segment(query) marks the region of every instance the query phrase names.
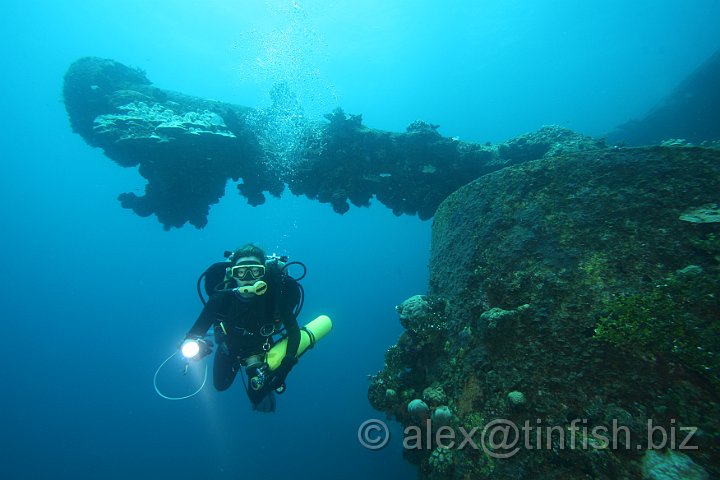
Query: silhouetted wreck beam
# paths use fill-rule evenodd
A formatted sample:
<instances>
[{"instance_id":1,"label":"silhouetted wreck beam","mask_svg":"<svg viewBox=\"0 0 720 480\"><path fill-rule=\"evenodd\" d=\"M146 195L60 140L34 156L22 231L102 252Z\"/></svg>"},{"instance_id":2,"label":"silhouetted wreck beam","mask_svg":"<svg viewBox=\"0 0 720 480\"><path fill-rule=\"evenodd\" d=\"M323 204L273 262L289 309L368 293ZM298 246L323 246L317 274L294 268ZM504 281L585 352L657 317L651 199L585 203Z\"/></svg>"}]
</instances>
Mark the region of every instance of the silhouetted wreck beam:
<instances>
[{"instance_id":1,"label":"silhouetted wreck beam","mask_svg":"<svg viewBox=\"0 0 720 480\"><path fill-rule=\"evenodd\" d=\"M403 134L366 128L358 115L347 115L339 109L326 116L327 121L303 125L294 134L292 151L285 145L276 145L271 131L279 120L270 108L265 111L186 95L154 87L144 73L111 60L87 57L72 63L65 76L64 97L72 128L91 146L102 148L106 155L124 167L136 167L147 182L144 194L124 193L118 197L122 205L141 216L156 215L165 228L179 227L188 222L200 229L206 225L209 207L222 197L228 178L238 183L239 192L252 205L263 204L266 192L279 197L287 184L293 193L330 204L337 213L345 213L350 204L368 206L373 195L396 214L417 214L423 219L431 218L440 202L459 187L480 176L510 164L542 157L563 137L576 135L564 129L540 130L531 140L519 138L498 146L467 143L440 136L435 125L414 121Z\"/></svg>"}]
</instances>

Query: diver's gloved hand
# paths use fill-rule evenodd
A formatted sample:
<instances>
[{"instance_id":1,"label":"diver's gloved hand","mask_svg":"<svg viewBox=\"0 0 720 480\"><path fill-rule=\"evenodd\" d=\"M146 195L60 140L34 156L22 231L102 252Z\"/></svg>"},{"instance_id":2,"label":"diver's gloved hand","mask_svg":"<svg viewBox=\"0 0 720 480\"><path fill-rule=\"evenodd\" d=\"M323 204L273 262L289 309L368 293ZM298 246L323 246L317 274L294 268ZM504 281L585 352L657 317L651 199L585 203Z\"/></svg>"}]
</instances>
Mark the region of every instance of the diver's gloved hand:
<instances>
[{"instance_id":1,"label":"diver's gloved hand","mask_svg":"<svg viewBox=\"0 0 720 480\"><path fill-rule=\"evenodd\" d=\"M296 357L292 356L288 356L283 359L277 369L272 372L273 376L270 381L268 386L270 390L274 390L279 388L283 386L285 382L287 376L291 370L298 361Z\"/></svg>"}]
</instances>

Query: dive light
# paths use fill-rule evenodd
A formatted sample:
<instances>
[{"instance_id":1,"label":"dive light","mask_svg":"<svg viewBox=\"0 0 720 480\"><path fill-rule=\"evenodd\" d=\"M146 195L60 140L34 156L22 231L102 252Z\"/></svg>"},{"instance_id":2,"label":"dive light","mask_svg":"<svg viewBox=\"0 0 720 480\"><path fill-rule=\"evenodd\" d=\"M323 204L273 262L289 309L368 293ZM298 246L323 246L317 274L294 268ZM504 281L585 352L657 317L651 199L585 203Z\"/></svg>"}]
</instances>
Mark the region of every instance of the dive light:
<instances>
[{"instance_id":1,"label":"dive light","mask_svg":"<svg viewBox=\"0 0 720 480\"><path fill-rule=\"evenodd\" d=\"M211 346L205 341L201 339L188 339L181 345L181 352L183 356L187 359L199 359L209 354L211 350Z\"/></svg>"}]
</instances>

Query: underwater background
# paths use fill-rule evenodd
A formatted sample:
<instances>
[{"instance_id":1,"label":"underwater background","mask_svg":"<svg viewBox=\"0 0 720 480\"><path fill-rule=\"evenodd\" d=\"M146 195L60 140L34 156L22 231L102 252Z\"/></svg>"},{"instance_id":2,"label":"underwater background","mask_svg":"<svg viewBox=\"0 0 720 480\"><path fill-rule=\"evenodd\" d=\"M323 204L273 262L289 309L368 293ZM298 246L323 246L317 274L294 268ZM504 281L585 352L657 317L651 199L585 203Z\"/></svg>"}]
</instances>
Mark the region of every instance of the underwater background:
<instances>
[{"instance_id":1,"label":"underwater background","mask_svg":"<svg viewBox=\"0 0 720 480\"><path fill-rule=\"evenodd\" d=\"M140 218L118 206L119 192L142 191L144 183L133 170L120 168L71 131L61 94L63 73L78 58L94 54L145 69L157 87L249 106L268 106L270 87L282 81L297 93L307 115L320 117L339 105L373 128L401 131L418 118L439 125L441 134L473 142L499 142L549 123L598 137L627 120L640 117L720 46L720 4L715 1L593 2L549 1L436 2L142 1L7 1L0 7L3 172L0 191L4 229L1 258L4 338L1 453L3 478L191 478L284 477L317 478L415 478L415 469L403 460L398 430L386 449L369 452L358 443L357 428L364 420L381 416L367 402L368 377L383 367L383 354L402 331L394 307L410 296L427 291L431 222L393 214L380 204L338 215L328 207L288 193L253 209L230 188L201 231L190 227L166 231L152 218ZM196 277L227 250L250 241L309 266L301 324L324 312L334 319L334 331L295 367L274 416L252 412L239 381L226 393L206 387L199 395L183 402L164 401L153 391L153 375L201 311L195 288Z\"/></svg>"}]
</instances>

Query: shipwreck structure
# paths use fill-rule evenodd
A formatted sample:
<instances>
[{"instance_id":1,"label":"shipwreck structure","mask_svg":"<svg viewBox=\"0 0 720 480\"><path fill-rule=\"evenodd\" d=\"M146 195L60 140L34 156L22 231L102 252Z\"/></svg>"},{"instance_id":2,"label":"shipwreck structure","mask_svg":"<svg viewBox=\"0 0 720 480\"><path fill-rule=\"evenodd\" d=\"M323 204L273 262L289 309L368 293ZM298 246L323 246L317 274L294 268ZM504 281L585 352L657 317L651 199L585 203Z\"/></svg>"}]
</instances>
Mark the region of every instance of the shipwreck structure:
<instances>
[{"instance_id":1,"label":"shipwreck structure","mask_svg":"<svg viewBox=\"0 0 720 480\"><path fill-rule=\"evenodd\" d=\"M642 118L624 123L605 136L610 142L636 146L657 144L670 139L681 140L698 145L706 141L720 140L720 89L718 85L720 81L720 50L718 50L685 79Z\"/></svg>"},{"instance_id":2,"label":"shipwreck structure","mask_svg":"<svg viewBox=\"0 0 720 480\"><path fill-rule=\"evenodd\" d=\"M154 87L143 72L111 60L90 57L77 60L67 71L64 84L64 97L72 128L91 146L101 148L108 157L124 167L135 167L148 182L143 196L125 192L118 197L122 205L143 217L155 214L165 228L180 227L188 222L199 229L206 225L209 207L223 197L227 181L236 182L239 193L252 205L263 204L266 194L280 196L286 186L295 194L331 204L336 213L345 213L351 205L367 206L373 197L397 214L416 214L423 219L431 218L441 201L458 188L488 172L564 149L591 149L603 147L604 143L554 126L498 145L482 145L440 136L435 125L419 121L412 123L403 134L364 127L360 115L346 115L340 108L327 115L324 122L305 122L294 108L291 97L280 88L273 92L274 105L269 109L262 110L199 98Z\"/></svg>"},{"instance_id":3,"label":"shipwreck structure","mask_svg":"<svg viewBox=\"0 0 720 480\"><path fill-rule=\"evenodd\" d=\"M429 291L408 299L396 308L405 331L387 352L383 369L372 379L368 397L374 407L411 429L421 429L433 442L404 452L426 479L658 479L665 478L706 479L720 477L720 203L720 149L658 146L608 150L547 157L491 173L460 188L441 204L433 220ZM436 434L445 425L456 435L454 445ZM471 432L474 443L459 449L460 431ZM674 444L668 441L671 431L678 435Z\"/></svg>"},{"instance_id":4,"label":"shipwreck structure","mask_svg":"<svg viewBox=\"0 0 720 480\"><path fill-rule=\"evenodd\" d=\"M143 217L155 214L165 228L180 227L188 222L199 229L206 225L210 206L223 197L228 180L236 183L239 192L253 206L262 204L268 194L279 197L287 186L292 193L330 204L337 213L345 213L352 205L368 206L373 197L397 214L418 215L422 220L431 218L442 201L460 187L481 176L504 167L558 153L603 148L606 141L585 137L555 126L496 145L470 143L439 135L438 126L416 120L402 133L366 128L360 115L346 115L340 108L325 116L325 121L308 121L290 92L279 84L272 93L273 105L267 109L258 109L185 95L155 87L143 72L109 59L86 57L71 64L64 78L64 99L72 127L90 146L102 148L106 155L123 167L136 167L147 182L143 196L125 192L119 196L121 204ZM720 72L720 52L715 53L644 118L624 124L606 135L609 143L617 145L657 144L664 140L693 144L720 139L720 91L716 87Z\"/></svg>"}]
</instances>

